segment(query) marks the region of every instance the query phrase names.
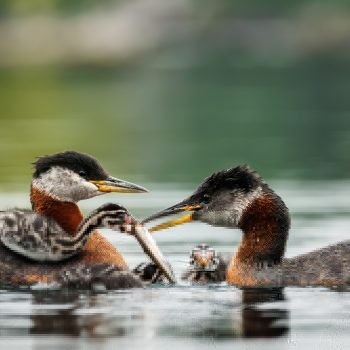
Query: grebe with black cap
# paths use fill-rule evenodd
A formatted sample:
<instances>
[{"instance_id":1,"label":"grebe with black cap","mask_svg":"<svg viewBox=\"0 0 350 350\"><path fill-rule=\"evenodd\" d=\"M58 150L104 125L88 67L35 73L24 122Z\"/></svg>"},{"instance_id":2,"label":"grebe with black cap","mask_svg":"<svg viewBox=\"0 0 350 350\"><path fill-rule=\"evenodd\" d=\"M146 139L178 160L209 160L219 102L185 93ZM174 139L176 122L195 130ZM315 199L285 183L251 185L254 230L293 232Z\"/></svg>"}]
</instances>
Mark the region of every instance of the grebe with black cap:
<instances>
[{"instance_id":1,"label":"grebe with black cap","mask_svg":"<svg viewBox=\"0 0 350 350\"><path fill-rule=\"evenodd\" d=\"M34 171L30 195L33 211L17 209L0 212L0 284L15 286L26 286L38 283L57 283L71 286L75 283L80 287L88 285L97 280L102 284L105 279L107 287L113 288L134 287L142 285L139 277L128 271L128 267L123 257L109 241L95 229L103 227L134 234L145 251L162 271L169 272L167 264L155 243L124 208L116 204L104 204L84 219L76 202L110 192L148 192L144 187L109 176L97 160L91 156L73 151L68 151L48 156L40 157L34 164Z\"/></svg>"},{"instance_id":2,"label":"grebe with black cap","mask_svg":"<svg viewBox=\"0 0 350 350\"><path fill-rule=\"evenodd\" d=\"M226 278L228 283L244 287L306 286L335 286L348 285L350 281L350 240L345 241L292 258L283 258L290 226L290 218L288 209L283 201L267 184L258 174L247 166L238 166L217 172L206 178L200 186L185 200L147 218L144 222L148 222L155 219L187 211L192 212L183 217L154 227L149 231L156 231L191 221L200 221L215 226L220 226L228 228L239 228L242 232L242 240L228 267Z\"/></svg>"}]
</instances>

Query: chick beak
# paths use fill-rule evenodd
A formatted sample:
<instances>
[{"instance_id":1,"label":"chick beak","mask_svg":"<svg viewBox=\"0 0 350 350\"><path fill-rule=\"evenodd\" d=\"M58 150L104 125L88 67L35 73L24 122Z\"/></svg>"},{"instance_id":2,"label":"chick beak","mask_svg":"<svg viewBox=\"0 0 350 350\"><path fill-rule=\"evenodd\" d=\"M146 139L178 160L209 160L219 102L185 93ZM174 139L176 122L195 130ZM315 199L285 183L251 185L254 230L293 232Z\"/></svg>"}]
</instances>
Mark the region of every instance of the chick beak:
<instances>
[{"instance_id":1,"label":"chick beak","mask_svg":"<svg viewBox=\"0 0 350 350\"><path fill-rule=\"evenodd\" d=\"M143 224L156 219L163 217L177 214L181 212L198 210L202 208L202 206L197 204L190 203L190 202L186 200L164 210L152 215L144 220ZM153 232L162 230L171 227L185 223L193 220L193 212L174 220L168 221L164 223L160 224L149 229L149 232Z\"/></svg>"},{"instance_id":2,"label":"chick beak","mask_svg":"<svg viewBox=\"0 0 350 350\"><path fill-rule=\"evenodd\" d=\"M103 192L110 192L131 193L142 193L147 192L149 191L145 188L136 184L122 180L113 177L109 177L105 180L94 180L88 181L98 187L98 191Z\"/></svg>"},{"instance_id":3,"label":"chick beak","mask_svg":"<svg viewBox=\"0 0 350 350\"><path fill-rule=\"evenodd\" d=\"M206 258L200 257L197 262L198 262L198 263L201 268L205 268L208 264L208 260Z\"/></svg>"}]
</instances>

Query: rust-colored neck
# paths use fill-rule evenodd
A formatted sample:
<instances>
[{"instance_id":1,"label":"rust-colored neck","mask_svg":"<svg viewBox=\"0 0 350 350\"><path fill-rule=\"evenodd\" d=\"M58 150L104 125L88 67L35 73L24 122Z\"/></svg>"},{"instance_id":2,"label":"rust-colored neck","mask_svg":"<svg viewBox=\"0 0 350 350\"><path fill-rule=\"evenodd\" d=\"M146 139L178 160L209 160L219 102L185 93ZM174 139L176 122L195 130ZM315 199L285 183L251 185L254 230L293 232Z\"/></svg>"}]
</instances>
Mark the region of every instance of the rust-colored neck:
<instances>
[{"instance_id":1,"label":"rust-colored neck","mask_svg":"<svg viewBox=\"0 0 350 350\"><path fill-rule=\"evenodd\" d=\"M53 218L64 230L73 235L77 230L80 223L83 218L83 216L79 208L75 203L67 202L63 202L53 198L32 186L30 199L32 204L32 209L37 213L41 215Z\"/></svg>"},{"instance_id":2,"label":"rust-colored neck","mask_svg":"<svg viewBox=\"0 0 350 350\"><path fill-rule=\"evenodd\" d=\"M254 200L242 215L239 225L243 232L243 237L237 253L234 259L236 265L242 264L249 265L257 265L266 263L272 265L280 263L284 254L290 223L288 210L280 198L274 194L267 194Z\"/></svg>"}]
</instances>

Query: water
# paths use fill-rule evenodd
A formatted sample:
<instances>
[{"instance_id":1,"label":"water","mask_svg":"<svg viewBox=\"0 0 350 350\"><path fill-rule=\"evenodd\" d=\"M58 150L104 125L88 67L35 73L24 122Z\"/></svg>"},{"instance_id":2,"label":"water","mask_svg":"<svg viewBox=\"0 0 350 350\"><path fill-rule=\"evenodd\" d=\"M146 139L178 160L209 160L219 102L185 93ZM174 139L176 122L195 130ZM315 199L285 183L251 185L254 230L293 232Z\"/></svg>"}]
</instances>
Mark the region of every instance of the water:
<instances>
[{"instance_id":1,"label":"water","mask_svg":"<svg viewBox=\"0 0 350 350\"><path fill-rule=\"evenodd\" d=\"M179 285L170 287L155 286L139 290L100 292L15 291L1 290L0 295L0 348L33 349L114 349L118 348L143 349L213 349L345 349L350 342L350 292L342 289L310 288L286 288L282 290L243 290L224 284L205 286L193 286L179 280ZM287 182L276 182L271 184L285 200L292 213L292 227L288 244L287 256L293 256L341 240L348 239L350 183L344 182L295 183ZM202 224L192 223L156 233L155 237L160 247L173 266L178 278L185 268L191 248L198 243L206 242L221 252L233 253L240 239L240 231L215 228ZM138 217L142 218L186 196L186 191L171 189L162 191L151 184L152 193L145 195L110 195L82 202L82 209L87 212L106 201L120 201ZM114 232L103 231L121 251L131 267L146 259L134 239ZM26 193L7 193L0 196L0 207L29 205Z\"/></svg>"}]
</instances>

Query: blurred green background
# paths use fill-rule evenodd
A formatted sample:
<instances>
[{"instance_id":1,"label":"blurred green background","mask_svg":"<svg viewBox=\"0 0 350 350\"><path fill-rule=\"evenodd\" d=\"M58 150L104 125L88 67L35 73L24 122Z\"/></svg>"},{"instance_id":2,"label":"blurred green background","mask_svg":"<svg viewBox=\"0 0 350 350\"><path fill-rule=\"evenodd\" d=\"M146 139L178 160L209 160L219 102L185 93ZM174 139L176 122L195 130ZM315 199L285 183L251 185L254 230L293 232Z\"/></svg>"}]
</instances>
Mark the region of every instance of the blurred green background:
<instances>
[{"instance_id":1,"label":"blurred green background","mask_svg":"<svg viewBox=\"0 0 350 350\"><path fill-rule=\"evenodd\" d=\"M141 183L166 183L189 184L197 183L212 171L246 162L267 178L288 179L350 179L349 149L350 145L350 2L341 0L327 1L285 1L133 0L118 1L112 0L0 0L0 190L27 189L31 174L30 162L37 156L67 149L74 149L93 154L104 164L111 174Z\"/></svg>"}]
</instances>

